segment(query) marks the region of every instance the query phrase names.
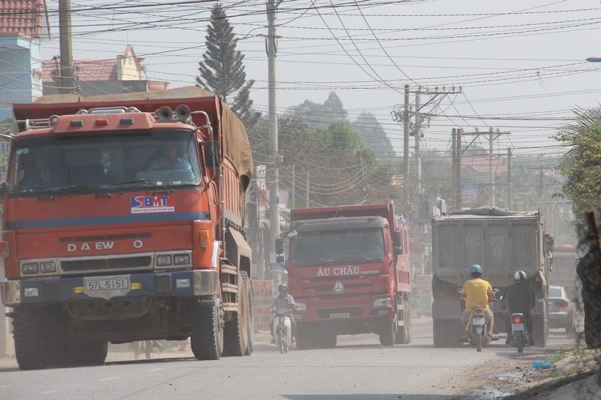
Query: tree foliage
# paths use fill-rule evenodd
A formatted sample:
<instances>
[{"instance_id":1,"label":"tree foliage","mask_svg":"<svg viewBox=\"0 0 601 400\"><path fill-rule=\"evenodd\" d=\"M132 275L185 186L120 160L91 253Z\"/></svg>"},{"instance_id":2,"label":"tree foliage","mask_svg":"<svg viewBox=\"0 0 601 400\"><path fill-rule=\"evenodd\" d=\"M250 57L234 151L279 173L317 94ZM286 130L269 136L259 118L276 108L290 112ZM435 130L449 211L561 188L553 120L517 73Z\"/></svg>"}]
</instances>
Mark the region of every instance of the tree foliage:
<instances>
[{"instance_id":1,"label":"tree foliage","mask_svg":"<svg viewBox=\"0 0 601 400\"><path fill-rule=\"evenodd\" d=\"M250 98L250 90L255 80L246 80L245 68L243 64L244 56L240 51L236 50L237 41L224 9L217 2L212 10L210 22L205 39L206 51L202 56L204 60L199 62L200 76L196 78L197 86L213 92L223 100L241 120L249 132L256 123L261 114L252 110L253 102Z\"/></svg>"},{"instance_id":2,"label":"tree foliage","mask_svg":"<svg viewBox=\"0 0 601 400\"><path fill-rule=\"evenodd\" d=\"M362 112L352 124L353 129L358 132L366 146L375 153L382 163L388 164L398 162L396 153L384 129L375 116L368 112Z\"/></svg>"},{"instance_id":3,"label":"tree foliage","mask_svg":"<svg viewBox=\"0 0 601 400\"><path fill-rule=\"evenodd\" d=\"M342 102L335 92L331 92L327 100L322 104L316 103L306 99L302 104L289 108L289 114L301 119L310 127L314 129L323 129L328 127L331 123L341 121L346 121L348 113L344 108Z\"/></svg>"},{"instance_id":4,"label":"tree foliage","mask_svg":"<svg viewBox=\"0 0 601 400\"><path fill-rule=\"evenodd\" d=\"M556 135L556 139L571 146L570 150L564 156L559 167L560 172L566 177L562 192L572 201L574 211L577 216L581 216L584 206L589 205L593 206L598 214L601 210L601 109L575 109L576 122Z\"/></svg>"}]
</instances>

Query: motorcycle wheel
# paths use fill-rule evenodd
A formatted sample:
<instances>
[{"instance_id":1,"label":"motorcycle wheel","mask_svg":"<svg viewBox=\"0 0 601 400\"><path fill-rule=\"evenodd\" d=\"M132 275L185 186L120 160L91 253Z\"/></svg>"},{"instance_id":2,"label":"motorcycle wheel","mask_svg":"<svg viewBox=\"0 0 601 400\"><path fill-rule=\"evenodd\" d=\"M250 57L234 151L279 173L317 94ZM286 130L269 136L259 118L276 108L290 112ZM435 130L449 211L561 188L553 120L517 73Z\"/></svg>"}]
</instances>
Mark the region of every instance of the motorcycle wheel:
<instances>
[{"instance_id":1,"label":"motorcycle wheel","mask_svg":"<svg viewBox=\"0 0 601 400\"><path fill-rule=\"evenodd\" d=\"M523 353L524 343L524 338L522 335L518 335L516 338L516 344L518 353Z\"/></svg>"},{"instance_id":2,"label":"motorcycle wheel","mask_svg":"<svg viewBox=\"0 0 601 400\"><path fill-rule=\"evenodd\" d=\"M476 344L477 352L481 352L482 350L482 333L477 331L475 339Z\"/></svg>"},{"instance_id":3,"label":"motorcycle wheel","mask_svg":"<svg viewBox=\"0 0 601 400\"><path fill-rule=\"evenodd\" d=\"M285 338L281 329L279 329L278 332L278 341L280 353L285 353L285 346L286 346L285 342Z\"/></svg>"}]
</instances>

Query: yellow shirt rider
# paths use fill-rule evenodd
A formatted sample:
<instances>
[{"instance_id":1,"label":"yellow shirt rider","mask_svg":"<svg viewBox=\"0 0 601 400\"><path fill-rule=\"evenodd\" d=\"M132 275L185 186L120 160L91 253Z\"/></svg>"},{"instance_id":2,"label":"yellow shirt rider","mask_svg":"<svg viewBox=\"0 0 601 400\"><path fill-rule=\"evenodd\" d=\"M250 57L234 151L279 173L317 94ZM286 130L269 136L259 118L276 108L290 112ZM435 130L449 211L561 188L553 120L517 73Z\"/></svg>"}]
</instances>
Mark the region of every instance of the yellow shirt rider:
<instances>
[{"instance_id":1,"label":"yellow shirt rider","mask_svg":"<svg viewBox=\"0 0 601 400\"><path fill-rule=\"evenodd\" d=\"M471 279L465 282L462 289L461 300L466 300L466 308L462 313L461 317L466 335L468 334L468 322L469 314L474 307L480 307L484 309L489 322L488 327L488 334L493 337L494 315L489 307L489 298L493 303L496 299L492 287L488 281L481 279L482 273L482 269L480 265L474 264L470 269L470 273Z\"/></svg>"}]
</instances>

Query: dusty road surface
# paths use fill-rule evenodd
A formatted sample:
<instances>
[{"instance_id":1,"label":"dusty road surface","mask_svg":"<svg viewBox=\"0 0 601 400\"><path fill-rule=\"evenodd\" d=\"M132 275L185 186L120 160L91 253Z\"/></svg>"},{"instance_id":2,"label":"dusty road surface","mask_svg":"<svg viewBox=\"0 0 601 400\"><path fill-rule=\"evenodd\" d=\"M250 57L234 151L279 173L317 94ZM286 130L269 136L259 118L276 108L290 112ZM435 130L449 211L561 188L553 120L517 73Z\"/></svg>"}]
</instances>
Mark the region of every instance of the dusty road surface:
<instances>
[{"instance_id":1,"label":"dusty road surface","mask_svg":"<svg viewBox=\"0 0 601 400\"><path fill-rule=\"evenodd\" d=\"M548 356L561 346L567 348L573 345L573 338L562 332L551 331L548 349L533 348L518 356L516 349L505 347L502 340L478 353L472 348L438 349L433 347L431 318L421 318L413 321L412 344L387 348L380 345L376 335L367 335L339 337L338 344L334 349L300 351L293 349L287 354L278 353L266 333L258 333L254 353L251 357L222 358L218 361L196 361L189 350L181 351L176 347L170 352L153 354L151 359L134 359L132 350L126 345L112 346L106 365L97 367L50 369L38 371L19 371L15 360L0 360L0 399L142 399L149 400L182 399L333 399L403 400L412 399L447 399L464 397L493 399L510 393L520 386L536 379L536 373L525 372L533 360Z\"/></svg>"}]
</instances>

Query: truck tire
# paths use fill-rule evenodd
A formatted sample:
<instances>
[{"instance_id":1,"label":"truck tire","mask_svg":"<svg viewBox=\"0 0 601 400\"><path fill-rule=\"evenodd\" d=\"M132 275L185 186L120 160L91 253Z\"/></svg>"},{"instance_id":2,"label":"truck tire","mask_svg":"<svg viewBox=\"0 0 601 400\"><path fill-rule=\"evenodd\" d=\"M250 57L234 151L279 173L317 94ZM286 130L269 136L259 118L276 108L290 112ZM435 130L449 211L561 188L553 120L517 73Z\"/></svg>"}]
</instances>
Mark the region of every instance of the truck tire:
<instances>
[{"instance_id":1,"label":"truck tire","mask_svg":"<svg viewBox=\"0 0 601 400\"><path fill-rule=\"evenodd\" d=\"M90 366L103 365L106 359L108 351L108 341L85 341L83 342L70 342L68 345L68 353L69 365L74 366Z\"/></svg>"},{"instance_id":2,"label":"truck tire","mask_svg":"<svg viewBox=\"0 0 601 400\"><path fill-rule=\"evenodd\" d=\"M245 283L245 287L246 303L248 305L246 314L248 331L247 335L248 341L246 350L244 355L248 356L252 354L254 347L254 323L253 306L252 283L251 283L247 273L243 271L242 276Z\"/></svg>"},{"instance_id":3,"label":"truck tire","mask_svg":"<svg viewBox=\"0 0 601 400\"><path fill-rule=\"evenodd\" d=\"M403 300L403 314L404 324L402 328L397 331L395 341L396 344L409 344L411 340L411 309L407 301Z\"/></svg>"},{"instance_id":4,"label":"truck tire","mask_svg":"<svg viewBox=\"0 0 601 400\"><path fill-rule=\"evenodd\" d=\"M434 344L436 348L442 348L449 347L449 344L447 342L447 334L446 330L447 326L446 320L435 318L433 321L433 338Z\"/></svg>"},{"instance_id":5,"label":"truck tire","mask_svg":"<svg viewBox=\"0 0 601 400\"><path fill-rule=\"evenodd\" d=\"M194 303L192 311L192 323L191 348L194 355L198 360L219 360L223 352L224 334L220 313L219 298L214 296L215 305L211 306L204 306L197 302Z\"/></svg>"},{"instance_id":6,"label":"truck tire","mask_svg":"<svg viewBox=\"0 0 601 400\"><path fill-rule=\"evenodd\" d=\"M242 278L242 275L247 275L245 271L241 271L238 276L238 293L236 299L239 306L238 312L233 312L232 319L225 323L224 332L224 347L223 356L242 356L246 353L248 345L248 319L249 309L248 300L246 294L246 285L247 279Z\"/></svg>"},{"instance_id":7,"label":"truck tire","mask_svg":"<svg viewBox=\"0 0 601 400\"><path fill-rule=\"evenodd\" d=\"M532 316L533 324L533 334L535 346L540 347L546 347L546 341L548 334L548 330L547 303L543 301L542 314Z\"/></svg>"},{"instance_id":8,"label":"truck tire","mask_svg":"<svg viewBox=\"0 0 601 400\"><path fill-rule=\"evenodd\" d=\"M379 339L380 343L384 346L393 346L395 342L396 332L396 318L389 320L382 324L380 333L379 334Z\"/></svg>"},{"instance_id":9,"label":"truck tire","mask_svg":"<svg viewBox=\"0 0 601 400\"><path fill-rule=\"evenodd\" d=\"M326 349L335 348L337 343L337 336L336 334L332 332L327 332L329 333L325 333L320 337L319 342L320 348Z\"/></svg>"},{"instance_id":10,"label":"truck tire","mask_svg":"<svg viewBox=\"0 0 601 400\"><path fill-rule=\"evenodd\" d=\"M307 350L313 348L313 339L310 333L310 330L306 329L301 325L297 324L296 335L296 348L299 350Z\"/></svg>"},{"instance_id":11,"label":"truck tire","mask_svg":"<svg viewBox=\"0 0 601 400\"><path fill-rule=\"evenodd\" d=\"M47 342L44 335L43 328L41 310L36 308L24 307L19 307L18 311L13 318L13 333L15 348L16 359L21 370L32 370L45 368L47 365Z\"/></svg>"}]
</instances>

